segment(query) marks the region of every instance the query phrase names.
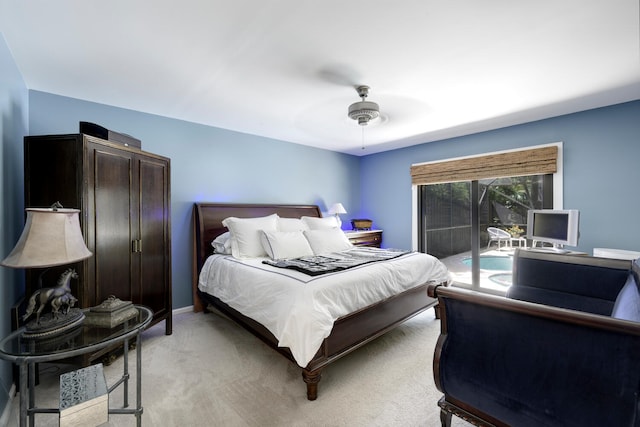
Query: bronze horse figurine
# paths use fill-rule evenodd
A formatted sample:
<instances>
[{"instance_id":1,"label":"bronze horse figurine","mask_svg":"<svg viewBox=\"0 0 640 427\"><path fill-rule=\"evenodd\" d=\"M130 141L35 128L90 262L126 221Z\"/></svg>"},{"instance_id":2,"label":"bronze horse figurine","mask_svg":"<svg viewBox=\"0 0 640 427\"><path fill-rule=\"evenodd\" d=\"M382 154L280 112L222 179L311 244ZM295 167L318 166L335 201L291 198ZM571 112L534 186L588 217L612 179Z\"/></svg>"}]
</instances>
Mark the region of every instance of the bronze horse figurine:
<instances>
[{"instance_id":1,"label":"bronze horse figurine","mask_svg":"<svg viewBox=\"0 0 640 427\"><path fill-rule=\"evenodd\" d=\"M52 308L52 312L53 318L57 319L61 307L63 314L67 314L70 308L74 306L77 299L71 294L70 283L72 278L77 279L78 275L74 269L67 269L60 277L55 287L49 288L42 288L35 291L30 298L26 312L23 318L23 322L33 314L37 302L39 306L36 312L36 322L40 325L40 315L44 308L50 303Z\"/></svg>"}]
</instances>

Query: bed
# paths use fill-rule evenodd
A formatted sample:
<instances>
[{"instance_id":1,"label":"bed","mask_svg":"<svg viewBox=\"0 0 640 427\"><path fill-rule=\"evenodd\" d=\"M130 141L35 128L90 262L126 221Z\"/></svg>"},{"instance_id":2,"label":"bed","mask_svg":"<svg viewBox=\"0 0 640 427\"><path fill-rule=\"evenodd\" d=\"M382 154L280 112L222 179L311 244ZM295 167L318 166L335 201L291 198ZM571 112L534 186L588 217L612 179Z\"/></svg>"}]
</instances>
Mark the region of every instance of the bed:
<instances>
[{"instance_id":1,"label":"bed","mask_svg":"<svg viewBox=\"0 0 640 427\"><path fill-rule=\"evenodd\" d=\"M427 295L427 286L434 283L447 284L449 276L443 264L426 254L410 253L393 260L377 263L319 277L306 278L303 273L288 271L264 264L260 259L239 260L230 255L215 255L211 243L229 230L222 222L228 218L259 218L276 214L281 218L322 218L319 206L310 205L195 203L193 210L194 238L193 271L193 291L194 311L208 311L214 309L229 317L301 368L308 400L315 400L322 370L334 361L389 331L408 319L432 307L438 318L437 300ZM258 282L268 281L271 286L285 286L280 294L291 292L298 301L305 301L310 292L321 293L324 297L339 300L330 283L353 281L349 286L366 289L367 281L379 275L374 268L384 268L400 275L417 274L419 279L412 278L410 284L399 283L392 288L401 287L389 295L390 290L380 291L381 295L368 295L356 301L348 313L345 307L321 307L316 310L317 318L307 322L306 327L302 318L288 321L278 321L270 314L260 315L264 307L258 304L270 305L271 297L258 288L249 288L249 295L260 295L253 310L239 303L243 296L220 290L231 273L227 273L227 269L246 271L254 276L243 276L243 287L258 286ZM407 267L419 257L428 258L429 263L424 272ZM314 310L292 305L292 311L309 312ZM335 317L327 330L325 312ZM316 323L325 329L309 332ZM297 280L301 284L294 286L288 282ZM302 346L295 340L301 337L304 341ZM257 275L270 274L269 279ZM294 337L287 341L282 335ZM282 346L283 341L291 344ZM327 289L321 292L313 289Z\"/></svg>"}]
</instances>

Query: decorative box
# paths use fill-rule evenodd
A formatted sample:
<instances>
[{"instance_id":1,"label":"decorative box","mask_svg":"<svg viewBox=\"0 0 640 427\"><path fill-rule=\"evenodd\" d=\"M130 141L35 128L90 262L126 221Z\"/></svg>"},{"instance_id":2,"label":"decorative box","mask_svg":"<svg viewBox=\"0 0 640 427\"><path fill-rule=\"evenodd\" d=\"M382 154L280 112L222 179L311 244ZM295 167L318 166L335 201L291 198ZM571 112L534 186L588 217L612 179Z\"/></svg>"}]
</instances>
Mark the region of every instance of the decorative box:
<instances>
[{"instance_id":1,"label":"decorative box","mask_svg":"<svg viewBox=\"0 0 640 427\"><path fill-rule=\"evenodd\" d=\"M88 325L108 328L112 328L124 322L137 316L138 315L138 311L133 305L131 301L122 301L114 296L110 296L98 306L92 307L85 312L85 317L84 324Z\"/></svg>"},{"instance_id":2,"label":"decorative box","mask_svg":"<svg viewBox=\"0 0 640 427\"><path fill-rule=\"evenodd\" d=\"M351 220L352 228L355 230L370 230L372 226L372 220L368 219L353 219Z\"/></svg>"},{"instance_id":3,"label":"decorative box","mask_svg":"<svg viewBox=\"0 0 640 427\"><path fill-rule=\"evenodd\" d=\"M85 426L96 426L108 422L109 416L109 409L108 392L102 363L60 375L60 405L59 409L60 427Z\"/></svg>"}]
</instances>

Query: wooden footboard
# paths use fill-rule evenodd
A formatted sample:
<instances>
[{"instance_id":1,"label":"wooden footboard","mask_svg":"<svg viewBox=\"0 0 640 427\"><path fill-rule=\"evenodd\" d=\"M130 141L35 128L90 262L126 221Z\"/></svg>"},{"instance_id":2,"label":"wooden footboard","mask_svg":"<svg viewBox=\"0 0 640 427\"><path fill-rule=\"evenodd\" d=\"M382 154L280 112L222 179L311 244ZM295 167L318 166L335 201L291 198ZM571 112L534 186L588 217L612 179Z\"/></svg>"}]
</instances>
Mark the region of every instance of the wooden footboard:
<instances>
[{"instance_id":1,"label":"wooden footboard","mask_svg":"<svg viewBox=\"0 0 640 427\"><path fill-rule=\"evenodd\" d=\"M314 357L302 371L303 379L307 386L307 398L314 401L317 397L317 388L324 367L393 329L405 321L437 304L437 300L427 295L427 287L432 283L426 283L358 311L337 319L331 333L323 342L320 348ZM203 300L207 309L212 307L223 313L294 363L296 363L288 348L279 347L277 339L261 324L241 314L215 297L198 291L199 298Z\"/></svg>"}]
</instances>

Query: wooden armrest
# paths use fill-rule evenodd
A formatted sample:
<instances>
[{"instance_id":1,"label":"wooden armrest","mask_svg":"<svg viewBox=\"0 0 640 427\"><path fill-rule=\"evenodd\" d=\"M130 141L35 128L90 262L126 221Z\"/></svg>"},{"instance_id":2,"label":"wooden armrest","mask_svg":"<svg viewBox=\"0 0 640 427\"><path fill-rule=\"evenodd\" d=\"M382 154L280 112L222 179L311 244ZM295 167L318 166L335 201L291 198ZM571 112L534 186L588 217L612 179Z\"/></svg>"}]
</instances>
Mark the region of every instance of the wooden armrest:
<instances>
[{"instance_id":1,"label":"wooden armrest","mask_svg":"<svg viewBox=\"0 0 640 427\"><path fill-rule=\"evenodd\" d=\"M442 286L442 284L429 284L427 287L427 293L429 297L433 298L437 298L437 288L440 286Z\"/></svg>"},{"instance_id":2,"label":"wooden armrest","mask_svg":"<svg viewBox=\"0 0 640 427\"><path fill-rule=\"evenodd\" d=\"M566 309L534 303L481 293L460 288L450 287L436 286L434 291L438 298L454 298L460 300L513 312L521 313L563 322L581 325L585 325L590 327L640 336L640 323L623 320L595 314Z\"/></svg>"}]
</instances>

